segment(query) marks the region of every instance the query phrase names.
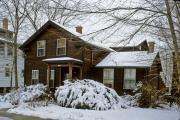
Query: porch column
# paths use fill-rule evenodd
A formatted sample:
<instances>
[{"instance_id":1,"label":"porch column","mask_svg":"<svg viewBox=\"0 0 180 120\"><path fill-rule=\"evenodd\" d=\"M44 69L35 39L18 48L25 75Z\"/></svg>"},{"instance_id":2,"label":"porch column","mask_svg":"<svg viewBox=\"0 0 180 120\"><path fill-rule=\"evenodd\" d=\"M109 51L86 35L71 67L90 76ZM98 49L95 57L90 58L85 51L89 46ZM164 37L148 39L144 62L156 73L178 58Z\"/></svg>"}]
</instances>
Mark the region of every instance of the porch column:
<instances>
[{"instance_id":1,"label":"porch column","mask_svg":"<svg viewBox=\"0 0 180 120\"><path fill-rule=\"evenodd\" d=\"M72 79L72 63L69 63L69 79Z\"/></svg>"},{"instance_id":2,"label":"porch column","mask_svg":"<svg viewBox=\"0 0 180 120\"><path fill-rule=\"evenodd\" d=\"M50 77L50 71L51 67L48 63L47 65L47 87L49 91L49 89Z\"/></svg>"},{"instance_id":3,"label":"porch column","mask_svg":"<svg viewBox=\"0 0 180 120\"><path fill-rule=\"evenodd\" d=\"M82 81L82 65L80 68L80 78Z\"/></svg>"}]
</instances>

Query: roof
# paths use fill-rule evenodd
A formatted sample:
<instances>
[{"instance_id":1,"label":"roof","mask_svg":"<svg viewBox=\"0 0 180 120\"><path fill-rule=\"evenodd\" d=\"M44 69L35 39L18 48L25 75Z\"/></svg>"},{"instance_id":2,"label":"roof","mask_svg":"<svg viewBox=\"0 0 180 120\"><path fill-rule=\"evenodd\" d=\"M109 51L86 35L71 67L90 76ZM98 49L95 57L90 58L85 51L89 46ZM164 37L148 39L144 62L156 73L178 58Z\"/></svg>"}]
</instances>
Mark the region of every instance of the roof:
<instances>
[{"instance_id":1,"label":"roof","mask_svg":"<svg viewBox=\"0 0 180 120\"><path fill-rule=\"evenodd\" d=\"M43 30L48 29L46 28L50 25L58 29L62 29L66 32L72 35L73 37L78 38L84 42L93 46L96 47L103 49L107 51L114 51L114 50L100 43L96 44L98 43L94 44L96 43L92 43L83 39L82 37L83 35L79 33L73 31L53 21L50 20L46 22L41 28L36 31L38 32L36 32L27 40L20 46L20 49L22 49L26 47L30 42L34 40L34 38L40 34Z\"/></svg>"},{"instance_id":2,"label":"roof","mask_svg":"<svg viewBox=\"0 0 180 120\"><path fill-rule=\"evenodd\" d=\"M134 51L132 52L112 52L104 58L101 62L96 65L96 67L143 67L141 68L151 67L155 58L157 54L157 52L152 53L148 53L148 51Z\"/></svg>"},{"instance_id":3,"label":"roof","mask_svg":"<svg viewBox=\"0 0 180 120\"><path fill-rule=\"evenodd\" d=\"M80 63L84 62L81 60L69 57L60 57L56 58L52 58L44 59L42 61L49 63L61 63L72 62L76 63Z\"/></svg>"},{"instance_id":4,"label":"roof","mask_svg":"<svg viewBox=\"0 0 180 120\"><path fill-rule=\"evenodd\" d=\"M112 48L121 47L137 47L143 44L144 43L148 44L147 43L147 40L140 40L136 41L132 41L128 42L129 41L124 41L120 43L117 43L114 45L109 46Z\"/></svg>"}]
</instances>

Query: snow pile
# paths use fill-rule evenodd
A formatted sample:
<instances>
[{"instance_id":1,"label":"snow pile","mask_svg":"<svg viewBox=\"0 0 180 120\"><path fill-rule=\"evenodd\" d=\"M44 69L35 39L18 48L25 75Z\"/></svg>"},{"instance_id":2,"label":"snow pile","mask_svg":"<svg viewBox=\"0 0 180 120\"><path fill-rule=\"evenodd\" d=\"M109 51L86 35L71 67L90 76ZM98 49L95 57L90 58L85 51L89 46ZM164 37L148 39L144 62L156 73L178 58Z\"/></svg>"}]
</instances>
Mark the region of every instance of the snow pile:
<instances>
[{"instance_id":1,"label":"snow pile","mask_svg":"<svg viewBox=\"0 0 180 120\"><path fill-rule=\"evenodd\" d=\"M126 108L127 106L114 90L110 88L106 87L102 84L92 80L84 79L86 80L79 80L73 81L67 80L64 82L64 86L61 86L56 90L55 95L57 102L60 106L73 108L82 109L100 110L104 110L120 108Z\"/></svg>"},{"instance_id":2,"label":"snow pile","mask_svg":"<svg viewBox=\"0 0 180 120\"><path fill-rule=\"evenodd\" d=\"M47 88L47 87L42 84L36 84L38 85L33 85L25 87L20 88L9 93L8 93L0 98L0 102L8 102L12 104L16 104L24 102L29 102L34 100L41 96L47 94L45 93Z\"/></svg>"},{"instance_id":3,"label":"snow pile","mask_svg":"<svg viewBox=\"0 0 180 120\"><path fill-rule=\"evenodd\" d=\"M27 103L25 103L13 108L9 109L8 112L11 113L19 114L39 117L43 119L66 120L179 120L180 118L180 113L176 111L161 110L153 109L136 108L130 107L126 109L109 110L105 111L87 110L77 109L61 107L57 105L53 104L48 104L48 106L44 106L34 107L28 106Z\"/></svg>"}]
</instances>

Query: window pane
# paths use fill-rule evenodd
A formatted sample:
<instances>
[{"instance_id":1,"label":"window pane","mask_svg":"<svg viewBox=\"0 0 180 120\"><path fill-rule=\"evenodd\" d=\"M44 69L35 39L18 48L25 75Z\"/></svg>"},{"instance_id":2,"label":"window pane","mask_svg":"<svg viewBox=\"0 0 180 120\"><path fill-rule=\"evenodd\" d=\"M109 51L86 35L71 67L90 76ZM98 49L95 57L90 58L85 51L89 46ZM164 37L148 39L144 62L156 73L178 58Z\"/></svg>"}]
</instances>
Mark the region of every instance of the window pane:
<instances>
[{"instance_id":1,"label":"window pane","mask_svg":"<svg viewBox=\"0 0 180 120\"><path fill-rule=\"evenodd\" d=\"M62 48L57 48L57 55L65 55L66 53L66 48L64 47Z\"/></svg>"},{"instance_id":2,"label":"window pane","mask_svg":"<svg viewBox=\"0 0 180 120\"><path fill-rule=\"evenodd\" d=\"M136 69L125 69L124 72L124 89L134 89L135 88L136 80Z\"/></svg>"},{"instance_id":3,"label":"window pane","mask_svg":"<svg viewBox=\"0 0 180 120\"><path fill-rule=\"evenodd\" d=\"M57 39L57 48L66 47L66 38L60 38L62 39Z\"/></svg>"},{"instance_id":4,"label":"window pane","mask_svg":"<svg viewBox=\"0 0 180 120\"><path fill-rule=\"evenodd\" d=\"M0 43L0 55L4 55L4 44L2 43Z\"/></svg>"},{"instance_id":5,"label":"window pane","mask_svg":"<svg viewBox=\"0 0 180 120\"><path fill-rule=\"evenodd\" d=\"M55 70L51 70L51 74L50 78L51 76L50 80L54 80L55 76Z\"/></svg>"},{"instance_id":6,"label":"window pane","mask_svg":"<svg viewBox=\"0 0 180 120\"><path fill-rule=\"evenodd\" d=\"M37 47L40 48L45 48L45 40L40 40L42 41L37 41Z\"/></svg>"},{"instance_id":7,"label":"window pane","mask_svg":"<svg viewBox=\"0 0 180 120\"><path fill-rule=\"evenodd\" d=\"M103 82L106 86L111 87L113 87L114 81L114 69L103 69Z\"/></svg>"},{"instance_id":8,"label":"window pane","mask_svg":"<svg viewBox=\"0 0 180 120\"><path fill-rule=\"evenodd\" d=\"M45 49L38 49L38 56L44 56L45 54Z\"/></svg>"},{"instance_id":9,"label":"window pane","mask_svg":"<svg viewBox=\"0 0 180 120\"><path fill-rule=\"evenodd\" d=\"M10 77L10 69L11 68L7 67L5 69L5 77Z\"/></svg>"}]
</instances>

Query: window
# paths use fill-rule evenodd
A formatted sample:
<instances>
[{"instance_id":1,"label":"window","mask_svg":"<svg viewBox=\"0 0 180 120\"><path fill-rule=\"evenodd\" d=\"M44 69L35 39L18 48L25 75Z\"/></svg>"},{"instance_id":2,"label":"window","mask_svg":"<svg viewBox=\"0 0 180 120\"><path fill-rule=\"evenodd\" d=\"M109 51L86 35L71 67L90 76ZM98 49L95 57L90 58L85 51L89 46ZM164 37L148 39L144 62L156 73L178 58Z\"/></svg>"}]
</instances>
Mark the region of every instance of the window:
<instances>
[{"instance_id":1,"label":"window","mask_svg":"<svg viewBox=\"0 0 180 120\"><path fill-rule=\"evenodd\" d=\"M45 47L46 41L44 40L40 40L42 41L37 41L37 56L45 56Z\"/></svg>"},{"instance_id":2,"label":"window","mask_svg":"<svg viewBox=\"0 0 180 120\"><path fill-rule=\"evenodd\" d=\"M10 77L11 72L10 74L10 68L9 67L5 67L5 77Z\"/></svg>"},{"instance_id":3,"label":"window","mask_svg":"<svg viewBox=\"0 0 180 120\"><path fill-rule=\"evenodd\" d=\"M107 86L113 88L114 84L114 69L104 69L103 72L103 83Z\"/></svg>"},{"instance_id":4,"label":"window","mask_svg":"<svg viewBox=\"0 0 180 120\"><path fill-rule=\"evenodd\" d=\"M60 38L62 39L57 39L57 54L58 56L62 55L66 55L66 38Z\"/></svg>"},{"instance_id":5,"label":"window","mask_svg":"<svg viewBox=\"0 0 180 120\"><path fill-rule=\"evenodd\" d=\"M5 53L4 48L4 44L2 43L0 43L0 54L2 57Z\"/></svg>"},{"instance_id":6,"label":"window","mask_svg":"<svg viewBox=\"0 0 180 120\"><path fill-rule=\"evenodd\" d=\"M36 84L39 83L39 70L32 70L32 84Z\"/></svg>"},{"instance_id":7,"label":"window","mask_svg":"<svg viewBox=\"0 0 180 120\"><path fill-rule=\"evenodd\" d=\"M7 55L9 56L13 55L13 49L12 51L13 47L11 46L7 46Z\"/></svg>"},{"instance_id":8,"label":"window","mask_svg":"<svg viewBox=\"0 0 180 120\"><path fill-rule=\"evenodd\" d=\"M134 89L136 86L136 69L124 69L124 89Z\"/></svg>"},{"instance_id":9,"label":"window","mask_svg":"<svg viewBox=\"0 0 180 120\"><path fill-rule=\"evenodd\" d=\"M54 80L55 76L55 70L51 70L51 73L50 80Z\"/></svg>"}]
</instances>

